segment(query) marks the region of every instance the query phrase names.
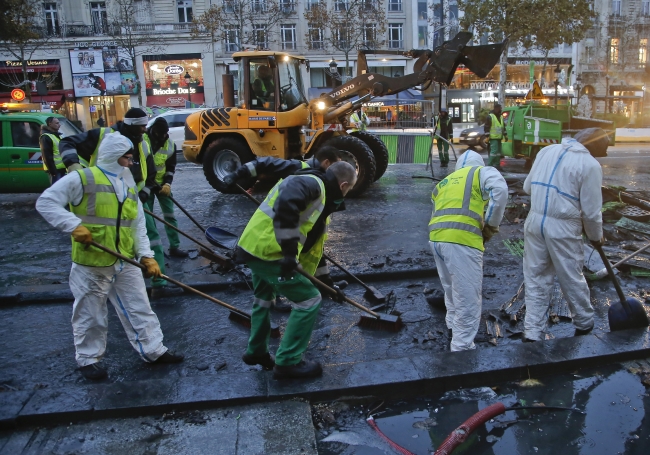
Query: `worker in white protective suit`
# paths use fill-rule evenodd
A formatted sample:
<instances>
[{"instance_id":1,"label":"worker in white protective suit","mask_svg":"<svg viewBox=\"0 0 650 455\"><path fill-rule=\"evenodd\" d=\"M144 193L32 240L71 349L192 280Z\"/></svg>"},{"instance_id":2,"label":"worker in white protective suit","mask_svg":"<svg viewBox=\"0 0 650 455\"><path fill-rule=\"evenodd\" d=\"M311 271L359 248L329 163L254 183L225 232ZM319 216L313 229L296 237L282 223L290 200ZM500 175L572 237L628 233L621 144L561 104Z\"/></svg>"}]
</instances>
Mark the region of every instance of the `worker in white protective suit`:
<instances>
[{"instance_id":1,"label":"worker in white protective suit","mask_svg":"<svg viewBox=\"0 0 650 455\"><path fill-rule=\"evenodd\" d=\"M475 349L474 339L478 331L482 305L483 258L484 244L497 232L505 210L508 196L507 184L499 172L493 167L486 167L481 156L473 150L467 150L457 161L455 172L447 176L434 189L432 194L433 212L429 226L431 247L445 295L446 317L446 325L452 332L451 351Z\"/></svg>"},{"instance_id":2,"label":"worker in white protective suit","mask_svg":"<svg viewBox=\"0 0 650 455\"><path fill-rule=\"evenodd\" d=\"M530 212L526 220L524 230L524 257L523 261L526 309L524 342L542 340L548 317L549 303L555 274L570 309L577 335L589 333L594 326L594 310L590 303L590 292L583 273L584 253L582 236L583 230L591 241L604 243L601 218L602 197L601 193L602 168L594 156L605 156L609 141L605 132L597 127L580 131L574 138L564 138L560 144L545 147L538 153L529 175L524 182L524 190L531 195Z\"/></svg>"},{"instance_id":3,"label":"worker in white protective suit","mask_svg":"<svg viewBox=\"0 0 650 455\"><path fill-rule=\"evenodd\" d=\"M90 245L93 240L130 258L137 258L145 266L148 275L161 276L147 237L142 204L138 198L136 185L128 165L133 162L133 143L120 133L112 133L103 140L98 151L97 165L69 173L44 192L37 201L36 209L51 225L72 236L72 266L69 281L74 298L72 321L77 363L83 376L89 379L101 379L107 376L107 370L99 363L105 353L108 327L107 298L111 301L133 347L146 363L179 363L184 357L168 350L163 344L163 336L158 318L151 308L147 295L142 270ZM70 211L65 209L70 204Z\"/></svg>"}]
</instances>

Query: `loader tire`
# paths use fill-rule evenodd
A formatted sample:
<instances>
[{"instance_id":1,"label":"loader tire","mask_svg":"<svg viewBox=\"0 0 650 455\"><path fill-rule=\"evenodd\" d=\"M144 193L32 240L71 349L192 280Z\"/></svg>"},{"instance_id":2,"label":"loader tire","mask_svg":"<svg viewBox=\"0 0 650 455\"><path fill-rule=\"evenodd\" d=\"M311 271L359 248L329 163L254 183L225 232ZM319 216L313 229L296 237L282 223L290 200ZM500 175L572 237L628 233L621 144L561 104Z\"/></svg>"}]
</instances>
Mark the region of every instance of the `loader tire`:
<instances>
[{"instance_id":1,"label":"loader tire","mask_svg":"<svg viewBox=\"0 0 650 455\"><path fill-rule=\"evenodd\" d=\"M325 145L334 147L338 149L342 152L342 160L351 164L356 168L357 174L357 181L354 187L348 192L347 197L356 197L362 194L370 185L374 180L376 169L376 164L374 155L370 147L362 140L353 136L346 135L344 136L337 136L325 142Z\"/></svg>"},{"instance_id":2,"label":"loader tire","mask_svg":"<svg viewBox=\"0 0 650 455\"><path fill-rule=\"evenodd\" d=\"M374 134L366 132L357 131L351 133L352 136L357 137L365 142L369 146L373 153L375 158L376 166L374 181L379 180L385 172L389 163L389 153L387 148L383 141L379 137Z\"/></svg>"},{"instance_id":3,"label":"loader tire","mask_svg":"<svg viewBox=\"0 0 650 455\"><path fill-rule=\"evenodd\" d=\"M236 187L230 187L223 183L223 178L228 174L235 171L238 167L247 162L252 161L255 157L246 143L242 140L230 137L223 137L215 140L207 146L203 159L203 168L205 177L213 188L222 193L229 194L235 194L240 192ZM239 185L246 189L254 184L256 178L238 180Z\"/></svg>"}]
</instances>

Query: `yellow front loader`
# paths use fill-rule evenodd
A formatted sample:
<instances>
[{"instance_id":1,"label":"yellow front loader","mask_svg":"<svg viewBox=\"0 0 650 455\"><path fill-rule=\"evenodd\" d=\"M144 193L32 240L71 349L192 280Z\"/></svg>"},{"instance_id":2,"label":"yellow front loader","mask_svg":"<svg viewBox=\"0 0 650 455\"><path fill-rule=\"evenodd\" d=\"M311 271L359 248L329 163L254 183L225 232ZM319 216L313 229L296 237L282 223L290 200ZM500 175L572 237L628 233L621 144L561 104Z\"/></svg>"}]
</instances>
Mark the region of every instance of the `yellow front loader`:
<instances>
[{"instance_id":1,"label":"yellow front loader","mask_svg":"<svg viewBox=\"0 0 650 455\"><path fill-rule=\"evenodd\" d=\"M357 197L384 174L388 164L388 150L376 135L365 132L346 133L347 116L373 97L396 93L417 86L426 86L434 82L450 83L457 66L462 63L480 77L485 77L496 63L505 43L486 46L467 46L472 34L462 32L433 51L423 50L410 51L403 54L417 59L414 73L402 77L392 78L364 72L321 97L310 102L306 99L300 66L310 64L306 58L275 51L246 51L233 54L233 58L239 65L238 99L235 106L232 83L229 88L227 81L232 79L224 78L224 103L227 107L210 109L192 114L186 120L183 153L187 160L202 165L207 180L217 190L225 193L233 191L223 183L223 177L243 163L253 160L257 156L272 156L285 159L298 159L309 157L323 144L331 145L340 150L343 159L357 167L358 182L348 195ZM360 63L366 60L360 55Z\"/></svg>"}]
</instances>

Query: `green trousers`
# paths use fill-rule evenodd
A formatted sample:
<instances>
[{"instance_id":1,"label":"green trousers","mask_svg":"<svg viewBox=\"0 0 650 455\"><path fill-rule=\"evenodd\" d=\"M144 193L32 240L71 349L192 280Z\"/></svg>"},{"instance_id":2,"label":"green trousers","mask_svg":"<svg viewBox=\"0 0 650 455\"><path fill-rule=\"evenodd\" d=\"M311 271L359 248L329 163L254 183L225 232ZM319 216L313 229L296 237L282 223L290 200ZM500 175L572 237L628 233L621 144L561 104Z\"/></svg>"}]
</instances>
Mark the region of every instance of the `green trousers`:
<instances>
[{"instance_id":1,"label":"green trousers","mask_svg":"<svg viewBox=\"0 0 650 455\"><path fill-rule=\"evenodd\" d=\"M257 260L249 260L247 264L251 270L254 289L254 296L251 325L251 332L246 353L250 355L262 355L268 352L271 329L270 318L270 308L278 294L285 296L292 304L292 310L288 319L285 331L276 354L275 364L282 366L294 365L302 361L302 356L308 346L321 302L321 295L315 286L305 277L296 273L290 280L280 277L281 268L277 262Z\"/></svg>"},{"instance_id":2,"label":"green trousers","mask_svg":"<svg viewBox=\"0 0 650 455\"><path fill-rule=\"evenodd\" d=\"M502 156L502 139L489 139L489 155L488 166L496 167L500 166L500 160Z\"/></svg>"},{"instance_id":3,"label":"green trousers","mask_svg":"<svg viewBox=\"0 0 650 455\"><path fill-rule=\"evenodd\" d=\"M165 274L165 261L162 240L158 231L155 219L149 215L145 213L146 228L151 248L154 252L154 257L160 267L162 273ZM170 198L161 195L157 195L152 192L143 207L153 213L154 199L158 198L164 220L177 227L178 223L174 215L174 205ZM165 225L165 229L170 246L170 248L178 248L180 244L179 236L176 231ZM161 287L167 284L166 280L158 278L152 278L152 287Z\"/></svg>"},{"instance_id":4,"label":"green trousers","mask_svg":"<svg viewBox=\"0 0 650 455\"><path fill-rule=\"evenodd\" d=\"M446 141L439 138L436 139L439 156L439 157L441 164L447 164L449 161L449 145Z\"/></svg>"}]
</instances>

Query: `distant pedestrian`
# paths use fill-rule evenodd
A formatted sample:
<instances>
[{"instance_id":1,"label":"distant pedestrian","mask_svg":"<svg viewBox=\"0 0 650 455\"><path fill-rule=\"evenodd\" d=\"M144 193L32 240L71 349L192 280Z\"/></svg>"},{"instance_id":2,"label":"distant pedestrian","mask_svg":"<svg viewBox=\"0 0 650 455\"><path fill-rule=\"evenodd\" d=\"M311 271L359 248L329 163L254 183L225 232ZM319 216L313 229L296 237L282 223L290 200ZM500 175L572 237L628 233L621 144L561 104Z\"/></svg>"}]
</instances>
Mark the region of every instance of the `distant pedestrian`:
<instances>
[{"instance_id":1,"label":"distant pedestrian","mask_svg":"<svg viewBox=\"0 0 650 455\"><path fill-rule=\"evenodd\" d=\"M492 166L501 171L500 162L502 155L502 140L508 141L507 133L505 127L505 123L502 114L502 107L500 104L496 103L492 112L487 116L484 128L485 133L489 133L489 155L488 166Z\"/></svg>"},{"instance_id":2,"label":"distant pedestrian","mask_svg":"<svg viewBox=\"0 0 650 455\"><path fill-rule=\"evenodd\" d=\"M386 111L386 121L388 126L391 126L392 124L392 118L393 116L391 108Z\"/></svg>"},{"instance_id":3,"label":"distant pedestrian","mask_svg":"<svg viewBox=\"0 0 650 455\"><path fill-rule=\"evenodd\" d=\"M102 115L100 115L97 121L98 128L99 127L105 127L106 123Z\"/></svg>"},{"instance_id":4,"label":"distant pedestrian","mask_svg":"<svg viewBox=\"0 0 650 455\"><path fill-rule=\"evenodd\" d=\"M594 327L594 310L591 304L589 287L583 274L584 256L582 232L593 242L604 244L601 213L602 203L602 169L595 157L605 156L609 140L605 131L598 128L591 128L580 131L574 138L563 138L561 144L550 145L539 151L522 189L531 195L530 212L524 225L524 251L523 268L525 284L526 313L525 318L525 341L543 340L543 334L546 324L550 296L555 275L569 307L577 335L589 333Z\"/></svg>"},{"instance_id":5,"label":"distant pedestrian","mask_svg":"<svg viewBox=\"0 0 650 455\"><path fill-rule=\"evenodd\" d=\"M61 137L59 130L60 126L60 122L58 118L49 116L46 120L46 124L41 126L41 135L39 140L44 170L49 174L51 184L53 184L61 178L66 175L66 168L59 152L59 144Z\"/></svg>"},{"instance_id":6,"label":"distant pedestrian","mask_svg":"<svg viewBox=\"0 0 650 455\"><path fill-rule=\"evenodd\" d=\"M440 111L436 124L437 135L441 137L436 139L440 162L440 166L445 168L448 166L449 158L449 143L453 138L453 126L452 119L449 117L447 108L443 107Z\"/></svg>"},{"instance_id":7,"label":"distant pedestrian","mask_svg":"<svg viewBox=\"0 0 650 455\"><path fill-rule=\"evenodd\" d=\"M90 245L94 241L133 259L139 259L149 276L160 276L161 272L146 235L144 213L138 197L136 184L128 166L136 154L133 143L122 134L109 134L99 147L97 165L70 173L44 192L36 202L36 208L46 221L72 237L72 266L69 279L70 287L75 299L72 309L72 321L77 363L84 378L96 380L107 376L107 369L100 364L106 349L108 325L107 300L111 301L132 346L146 363L179 363L184 357L168 350L163 343L163 336L158 318L150 306L141 269Z\"/></svg>"},{"instance_id":8,"label":"distant pedestrian","mask_svg":"<svg viewBox=\"0 0 650 455\"><path fill-rule=\"evenodd\" d=\"M483 255L485 243L497 232L504 213L508 198L507 184L499 172L492 167L485 167L481 155L468 149L457 161L455 172L447 176L435 187L432 194L433 212L429 225L429 242L445 294L446 318L446 325L452 332L451 351L475 349L474 339L479 327L482 303Z\"/></svg>"}]
</instances>

